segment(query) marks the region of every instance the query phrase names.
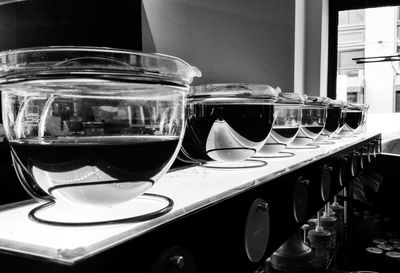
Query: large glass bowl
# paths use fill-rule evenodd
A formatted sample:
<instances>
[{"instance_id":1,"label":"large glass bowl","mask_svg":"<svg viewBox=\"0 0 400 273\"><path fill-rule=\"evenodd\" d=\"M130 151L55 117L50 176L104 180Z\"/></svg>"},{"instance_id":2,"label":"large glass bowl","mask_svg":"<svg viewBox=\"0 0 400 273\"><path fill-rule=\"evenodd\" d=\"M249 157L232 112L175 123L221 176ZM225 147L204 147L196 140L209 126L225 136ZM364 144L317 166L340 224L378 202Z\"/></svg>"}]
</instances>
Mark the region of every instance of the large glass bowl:
<instances>
[{"instance_id":1,"label":"large glass bowl","mask_svg":"<svg viewBox=\"0 0 400 273\"><path fill-rule=\"evenodd\" d=\"M337 132L344 126L344 113L345 113L344 109L345 105L343 101L328 99L330 98L325 98L328 100L329 104L327 110L327 114L326 123L323 130L317 139L317 141L325 141L329 139L332 139Z\"/></svg>"},{"instance_id":2,"label":"large glass bowl","mask_svg":"<svg viewBox=\"0 0 400 273\"><path fill-rule=\"evenodd\" d=\"M340 135L347 136L354 135L357 131L363 124L364 118L363 113L364 115L364 108L363 104L357 104L349 103L346 108L345 125L340 132Z\"/></svg>"},{"instance_id":3,"label":"large glass bowl","mask_svg":"<svg viewBox=\"0 0 400 273\"><path fill-rule=\"evenodd\" d=\"M281 152L284 149L293 141L297 134L300 128L301 118L301 111L303 103L303 98L299 95L295 93L288 93L279 93L278 99L274 105L274 109L276 117L273 124L271 132L266 142L257 155L261 157L265 156L269 157Z\"/></svg>"},{"instance_id":4,"label":"large glass bowl","mask_svg":"<svg viewBox=\"0 0 400 273\"><path fill-rule=\"evenodd\" d=\"M302 116L300 129L296 137L292 142L290 146L294 148L302 148L312 143L321 133L325 125L326 121L327 114L328 100L325 98L314 96L304 96L304 105L302 108Z\"/></svg>"},{"instance_id":5,"label":"large glass bowl","mask_svg":"<svg viewBox=\"0 0 400 273\"><path fill-rule=\"evenodd\" d=\"M188 98L187 117L187 126L182 146L180 158L203 164L209 162L223 163L240 162L249 158L260 150L266 141L271 130L274 118L273 104L277 97L278 91L268 85L256 84L208 84L210 85L195 86Z\"/></svg>"},{"instance_id":6,"label":"large glass bowl","mask_svg":"<svg viewBox=\"0 0 400 273\"><path fill-rule=\"evenodd\" d=\"M363 120L363 115L362 117L363 112L362 107L361 105L354 104L350 104L347 109L346 113L346 117L345 122L348 127L351 131L354 131L359 128Z\"/></svg>"},{"instance_id":7,"label":"large glass bowl","mask_svg":"<svg viewBox=\"0 0 400 273\"><path fill-rule=\"evenodd\" d=\"M72 204L101 206L106 207L120 204L131 200L148 190L169 169L175 158L180 147L185 125L185 117L184 113L186 97L192 78L201 75L199 71L182 60L169 56L108 48L72 47L46 47L8 51L0 53L0 80L2 95L2 108L3 120L16 172L27 191L36 198Z\"/></svg>"}]
</instances>

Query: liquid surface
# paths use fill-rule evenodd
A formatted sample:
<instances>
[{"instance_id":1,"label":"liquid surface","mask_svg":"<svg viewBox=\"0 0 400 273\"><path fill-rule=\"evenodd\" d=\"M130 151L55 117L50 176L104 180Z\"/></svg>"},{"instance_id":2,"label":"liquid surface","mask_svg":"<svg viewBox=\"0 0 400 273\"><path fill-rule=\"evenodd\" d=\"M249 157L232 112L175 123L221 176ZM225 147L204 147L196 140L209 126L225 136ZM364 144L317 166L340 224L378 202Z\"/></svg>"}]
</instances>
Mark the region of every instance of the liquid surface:
<instances>
[{"instance_id":1,"label":"liquid surface","mask_svg":"<svg viewBox=\"0 0 400 273\"><path fill-rule=\"evenodd\" d=\"M277 140L278 142L286 144L289 144L291 141L296 135L299 129L299 127L273 127L272 129L271 136Z\"/></svg>"},{"instance_id":2,"label":"liquid surface","mask_svg":"<svg viewBox=\"0 0 400 273\"><path fill-rule=\"evenodd\" d=\"M313 139L315 139L320 133L323 130L324 126L314 125L316 126L311 126L305 125L307 126L302 126L302 128L305 134L309 137Z\"/></svg>"},{"instance_id":3,"label":"liquid surface","mask_svg":"<svg viewBox=\"0 0 400 273\"><path fill-rule=\"evenodd\" d=\"M121 136L117 137L62 137L50 139L43 141L26 141L10 142L12 153L20 176L24 178L29 189L34 191L35 195L51 194L75 202L89 204L103 204L108 205L126 201L141 194L153 184L169 167L179 143L179 137L153 136Z\"/></svg>"},{"instance_id":4,"label":"liquid surface","mask_svg":"<svg viewBox=\"0 0 400 273\"><path fill-rule=\"evenodd\" d=\"M213 160L225 162L244 160L257 152L264 144L271 130L273 119L273 106L265 104L226 104L219 102L220 103L194 104L189 105L188 110L188 115L187 126L182 146L187 155L192 158L197 160L208 161Z\"/></svg>"}]
</instances>

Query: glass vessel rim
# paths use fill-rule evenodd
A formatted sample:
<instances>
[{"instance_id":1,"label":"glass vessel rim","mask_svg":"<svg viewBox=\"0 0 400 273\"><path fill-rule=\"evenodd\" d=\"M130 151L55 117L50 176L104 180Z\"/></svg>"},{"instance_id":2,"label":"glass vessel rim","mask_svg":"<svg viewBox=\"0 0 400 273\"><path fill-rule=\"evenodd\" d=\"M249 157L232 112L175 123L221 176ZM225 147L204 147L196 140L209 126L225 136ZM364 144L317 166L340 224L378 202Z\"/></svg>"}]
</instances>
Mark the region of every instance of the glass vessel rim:
<instances>
[{"instance_id":1,"label":"glass vessel rim","mask_svg":"<svg viewBox=\"0 0 400 273\"><path fill-rule=\"evenodd\" d=\"M206 103L217 104L219 103L224 104L271 104L271 105L276 103L276 100L274 99L267 98L263 97L259 97L233 96L226 96L216 97L204 95L205 96L188 97L186 102L190 105L191 104L203 104L201 103L208 104Z\"/></svg>"},{"instance_id":2,"label":"glass vessel rim","mask_svg":"<svg viewBox=\"0 0 400 273\"><path fill-rule=\"evenodd\" d=\"M347 107L347 103L344 101L340 100L331 99L330 98L329 107L336 108L343 108Z\"/></svg>"},{"instance_id":3,"label":"glass vessel rim","mask_svg":"<svg viewBox=\"0 0 400 273\"><path fill-rule=\"evenodd\" d=\"M369 105L360 103L349 103L347 107L348 110L367 110L369 109Z\"/></svg>"},{"instance_id":4,"label":"glass vessel rim","mask_svg":"<svg viewBox=\"0 0 400 273\"><path fill-rule=\"evenodd\" d=\"M276 103L285 105L286 104L297 104L301 105L304 104L304 100L302 96L296 93L292 92L280 92L277 99Z\"/></svg>"},{"instance_id":5,"label":"glass vessel rim","mask_svg":"<svg viewBox=\"0 0 400 273\"><path fill-rule=\"evenodd\" d=\"M167 83L186 86L190 85L195 77L201 77L201 71L181 59L173 56L157 53L149 53L127 49L104 47L78 46L50 46L46 47L32 47L8 50L0 52L0 84L4 84L29 80L33 78L45 79L56 78L86 77L128 81L162 82Z\"/></svg>"},{"instance_id":6,"label":"glass vessel rim","mask_svg":"<svg viewBox=\"0 0 400 273\"><path fill-rule=\"evenodd\" d=\"M304 100L304 104L307 105L315 105L324 106L328 106L330 102L330 99L325 97L315 96L313 96L303 95Z\"/></svg>"},{"instance_id":7,"label":"glass vessel rim","mask_svg":"<svg viewBox=\"0 0 400 273\"><path fill-rule=\"evenodd\" d=\"M209 84L193 86L192 85L191 90L188 96L190 98L255 98L263 98L272 100L276 101L278 94L280 91L279 86L278 88L274 88L269 85L265 84L259 84L237 83L216 83L212 84Z\"/></svg>"}]
</instances>

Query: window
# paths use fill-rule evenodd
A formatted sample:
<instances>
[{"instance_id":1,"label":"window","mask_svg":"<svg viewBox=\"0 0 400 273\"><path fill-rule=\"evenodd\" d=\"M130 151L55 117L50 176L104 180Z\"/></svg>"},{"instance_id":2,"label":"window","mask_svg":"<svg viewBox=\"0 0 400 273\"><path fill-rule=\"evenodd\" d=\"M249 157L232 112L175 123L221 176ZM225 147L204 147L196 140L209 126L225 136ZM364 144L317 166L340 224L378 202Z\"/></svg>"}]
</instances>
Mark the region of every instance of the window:
<instances>
[{"instance_id":1,"label":"window","mask_svg":"<svg viewBox=\"0 0 400 273\"><path fill-rule=\"evenodd\" d=\"M381 62L377 64L368 63L361 66L350 62L353 57L362 57L367 53L368 57L377 56L390 56L399 53L400 41L400 0L392 0L367 1L362 0L335 0L329 2L329 36L328 59L328 97L344 99L366 103L370 105L370 112L377 113L385 113L395 111L400 111L400 89L400 73L394 78L393 68L400 71L400 62L394 62L392 66L391 62ZM368 37L368 41L361 39L351 39L347 37L363 30L364 37ZM383 93L391 97L384 100L378 99ZM379 87L379 82L385 83L380 86L385 86L385 93ZM381 13L385 10L388 12L386 16ZM349 53L358 49L359 53ZM343 43L344 35L348 38ZM384 45L378 41L385 41ZM384 49L379 52L380 48Z\"/></svg>"},{"instance_id":2,"label":"window","mask_svg":"<svg viewBox=\"0 0 400 273\"><path fill-rule=\"evenodd\" d=\"M338 66L337 70L339 75L346 75L349 77L359 77L362 73L364 69L364 65L362 64L357 64L353 59L353 58L364 57L364 49L357 49L359 50L343 51L339 51L338 53L338 57L337 62Z\"/></svg>"},{"instance_id":3,"label":"window","mask_svg":"<svg viewBox=\"0 0 400 273\"><path fill-rule=\"evenodd\" d=\"M346 25L350 25L363 24L364 22L364 9L360 9L358 10L348 10L340 12L339 13L339 25L343 26Z\"/></svg>"},{"instance_id":4,"label":"window","mask_svg":"<svg viewBox=\"0 0 400 273\"><path fill-rule=\"evenodd\" d=\"M356 103L357 101L357 92L348 92L347 95L347 102L352 103Z\"/></svg>"},{"instance_id":5,"label":"window","mask_svg":"<svg viewBox=\"0 0 400 273\"><path fill-rule=\"evenodd\" d=\"M364 88L361 86L349 86L347 89L347 102L352 103L364 103Z\"/></svg>"},{"instance_id":6,"label":"window","mask_svg":"<svg viewBox=\"0 0 400 273\"><path fill-rule=\"evenodd\" d=\"M400 6L397 10L397 20L400 21Z\"/></svg>"},{"instance_id":7,"label":"window","mask_svg":"<svg viewBox=\"0 0 400 273\"><path fill-rule=\"evenodd\" d=\"M397 29L397 41L399 41L400 39L400 27L398 24Z\"/></svg>"}]
</instances>

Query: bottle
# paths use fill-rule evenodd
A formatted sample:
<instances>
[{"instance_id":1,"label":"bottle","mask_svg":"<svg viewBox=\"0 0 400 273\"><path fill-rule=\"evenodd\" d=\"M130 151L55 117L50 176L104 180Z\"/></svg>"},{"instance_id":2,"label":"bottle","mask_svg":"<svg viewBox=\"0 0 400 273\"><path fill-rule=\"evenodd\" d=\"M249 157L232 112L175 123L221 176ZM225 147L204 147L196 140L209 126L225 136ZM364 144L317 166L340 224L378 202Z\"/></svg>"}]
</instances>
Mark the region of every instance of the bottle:
<instances>
[{"instance_id":1,"label":"bottle","mask_svg":"<svg viewBox=\"0 0 400 273\"><path fill-rule=\"evenodd\" d=\"M336 247L336 243L337 223L337 219L335 216L331 216L330 207L328 203L325 205L325 209L323 214L321 218L320 219L320 224L323 228L331 233L329 246L331 251L333 251Z\"/></svg>"},{"instance_id":2,"label":"bottle","mask_svg":"<svg viewBox=\"0 0 400 273\"><path fill-rule=\"evenodd\" d=\"M344 221L344 207L338 203L337 198L337 196L335 196L333 201L331 205L331 210L334 212L337 219L337 227L336 242L336 246L338 249L336 259L337 263L342 265L346 263L347 259L346 251L345 249L347 246L347 241L345 232Z\"/></svg>"},{"instance_id":3,"label":"bottle","mask_svg":"<svg viewBox=\"0 0 400 273\"><path fill-rule=\"evenodd\" d=\"M343 245L344 244L343 240L344 236L343 237L344 229L344 207L339 204L337 200L337 196L335 196L334 199L333 203L331 204L331 208L335 213L335 215L337 219L337 243L339 247Z\"/></svg>"},{"instance_id":4,"label":"bottle","mask_svg":"<svg viewBox=\"0 0 400 273\"><path fill-rule=\"evenodd\" d=\"M325 270L329 264L330 254L330 247L331 233L323 228L321 225L320 216L320 211L317 214L317 220L315 229L308 231L308 241L309 239L313 255L313 270Z\"/></svg>"}]
</instances>

